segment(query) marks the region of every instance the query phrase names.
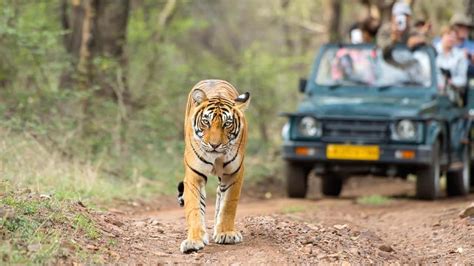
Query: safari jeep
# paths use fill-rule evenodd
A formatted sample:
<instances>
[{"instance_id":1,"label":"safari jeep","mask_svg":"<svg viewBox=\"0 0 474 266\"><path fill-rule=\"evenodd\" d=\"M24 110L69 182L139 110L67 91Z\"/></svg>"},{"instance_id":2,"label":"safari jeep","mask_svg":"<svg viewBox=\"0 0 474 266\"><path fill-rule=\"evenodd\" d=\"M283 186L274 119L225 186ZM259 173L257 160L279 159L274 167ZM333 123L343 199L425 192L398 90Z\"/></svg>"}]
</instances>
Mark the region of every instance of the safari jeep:
<instances>
[{"instance_id":1,"label":"safari jeep","mask_svg":"<svg viewBox=\"0 0 474 266\"><path fill-rule=\"evenodd\" d=\"M300 80L300 91L305 94L295 113L283 113L289 120L282 130L283 140L283 157L286 163L287 192L290 197L302 198L306 196L309 171L314 169L316 174L322 178L322 194L337 197L341 192L344 181L348 176L369 174L405 178L410 174L416 175L416 194L418 198L432 200L441 196L440 176L446 176L446 193L451 196L468 194L473 180L471 176L471 144L472 130L470 114L474 112L474 92L456 90L447 86L447 79L435 65L436 51L430 47L419 47L413 50L400 46L384 52L371 45L343 45L329 44L322 47L315 61L308 80Z\"/></svg>"}]
</instances>

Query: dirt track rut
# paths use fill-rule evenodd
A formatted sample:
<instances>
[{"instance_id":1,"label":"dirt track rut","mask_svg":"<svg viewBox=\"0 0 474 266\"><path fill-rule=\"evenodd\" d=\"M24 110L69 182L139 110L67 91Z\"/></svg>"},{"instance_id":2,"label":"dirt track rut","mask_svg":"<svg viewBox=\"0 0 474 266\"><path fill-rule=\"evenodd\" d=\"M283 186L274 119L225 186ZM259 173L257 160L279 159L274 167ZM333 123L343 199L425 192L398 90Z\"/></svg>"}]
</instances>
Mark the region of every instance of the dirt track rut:
<instances>
[{"instance_id":1,"label":"dirt track rut","mask_svg":"<svg viewBox=\"0 0 474 266\"><path fill-rule=\"evenodd\" d=\"M237 245L218 245L211 242L203 251L186 255L179 253L179 244L185 237L185 224L183 210L177 207L164 207L157 211L141 211L135 208L130 212L109 213L107 219L121 226L111 225L117 235L117 245L110 252L109 262L132 263L164 263L168 262L193 263L282 264L328 262L371 263L390 262L413 263L474 263L474 219L465 218L461 219L458 215L461 210L474 200L474 195L467 198L445 199L434 202L419 201L407 196L399 196L399 190L389 203L379 206L370 206L358 204L355 200L359 195L351 190L350 186L341 199L322 199L296 200L283 198L266 200L247 199L239 206L237 223L244 236L244 242ZM381 187L394 186L403 192L407 189L407 184L398 182L381 182L371 186L376 191L384 191ZM212 234L213 216L213 207L210 203L207 212L208 233ZM398 191L393 188L386 191ZM369 188L365 193L371 193Z\"/></svg>"}]
</instances>

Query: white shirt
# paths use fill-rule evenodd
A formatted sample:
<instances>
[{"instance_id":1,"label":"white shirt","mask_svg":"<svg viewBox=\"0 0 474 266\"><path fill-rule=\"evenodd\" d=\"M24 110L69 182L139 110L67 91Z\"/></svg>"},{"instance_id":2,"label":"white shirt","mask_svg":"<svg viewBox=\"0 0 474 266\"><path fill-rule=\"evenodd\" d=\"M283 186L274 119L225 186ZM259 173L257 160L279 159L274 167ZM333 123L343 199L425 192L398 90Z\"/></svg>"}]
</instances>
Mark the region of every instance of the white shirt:
<instances>
[{"instance_id":1,"label":"white shirt","mask_svg":"<svg viewBox=\"0 0 474 266\"><path fill-rule=\"evenodd\" d=\"M463 50L456 47L454 47L446 54L442 49L440 41L435 47L438 53L436 60L436 64L437 68L439 85L444 86L445 82L445 78L441 73L440 68L445 69L450 71L451 75L451 84L457 87L465 87L467 84L467 77L468 61L465 54Z\"/></svg>"}]
</instances>

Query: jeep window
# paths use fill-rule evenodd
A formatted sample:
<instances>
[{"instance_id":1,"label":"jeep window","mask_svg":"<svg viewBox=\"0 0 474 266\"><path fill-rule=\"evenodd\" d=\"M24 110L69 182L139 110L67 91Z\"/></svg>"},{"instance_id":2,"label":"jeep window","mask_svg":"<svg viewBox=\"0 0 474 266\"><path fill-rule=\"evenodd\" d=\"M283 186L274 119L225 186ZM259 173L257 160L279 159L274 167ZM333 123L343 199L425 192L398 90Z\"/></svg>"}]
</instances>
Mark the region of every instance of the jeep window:
<instances>
[{"instance_id":1,"label":"jeep window","mask_svg":"<svg viewBox=\"0 0 474 266\"><path fill-rule=\"evenodd\" d=\"M381 51L370 47L330 47L323 53L316 75L316 84L323 86L348 86L352 87L357 86L384 88L382 87L429 87L432 81L430 56L425 50L419 50L412 52L405 48L397 48L393 50L391 58L384 60Z\"/></svg>"}]
</instances>

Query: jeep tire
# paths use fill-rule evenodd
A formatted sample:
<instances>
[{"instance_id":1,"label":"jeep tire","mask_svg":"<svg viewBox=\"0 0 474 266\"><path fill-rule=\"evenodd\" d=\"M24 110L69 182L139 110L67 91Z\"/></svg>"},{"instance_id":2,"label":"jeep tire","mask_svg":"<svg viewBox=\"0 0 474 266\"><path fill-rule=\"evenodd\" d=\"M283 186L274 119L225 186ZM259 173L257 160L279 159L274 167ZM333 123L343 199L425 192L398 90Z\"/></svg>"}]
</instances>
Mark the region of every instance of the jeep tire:
<instances>
[{"instance_id":1,"label":"jeep tire","mask_svg":"<svg viewBox=\"0 0 474 266\"><path fill-rule=\"evenodd\" d=\"M335 197L339 196L342 190L343 184L343 177L339 175L331 173L327 173L323 175L322 176L322 194L326 196L335 196Z\"/></svg>"},{"instance_id":2,"label":"jeep tire","mask_svg":"<svg viewBox=\"0 0 474 266\"><path fill-rule=\"evenodd\" d=\"M441 174L440 157L440 145L438 140L433 144L432 151L432 158L430 164L425 166L421 168L417 171L416 186L416 197L420 199L429 200L434 200L439 197L440 193L440 178Z\"/></svg>"},{"instance_id":3,"label":"jeep tire","mask_svg":"<svg viewBox=\"0 0 474 266\"><path fill-rule=\"evenodd\" d=\"M449 171L447 175L447 194L450 196L464 196L469 194L470 188L471 168L470 163L470 149L469 145L464 145L462 152L462 161L463 165L462 169L457 170L453 171Z\"/></svg>"},{"instance_id":4,"label":"jeep tire","mask_svg":"<svg viewBox=\"0 0 474 266\"><path fill-rule=\"evenodd\" d=\"M472 144L468 144L470 145L470 152L471 154L469 155L470 159L470 192L474 192L474 160L472 152L474 151L474 148Z\"/></svg>"},{"instance_id":5,"label":"jeep tire","mask_svg":"<svg viewBox=\"0 0 474 266\"><path fill-rule=\"evenodd\" d=\"M307 191L307 187L308 175L311 169L305 165L292 162L286 162L285 169L287 193L290 198L305 198Z\"/></svg>"}]
</instances>

